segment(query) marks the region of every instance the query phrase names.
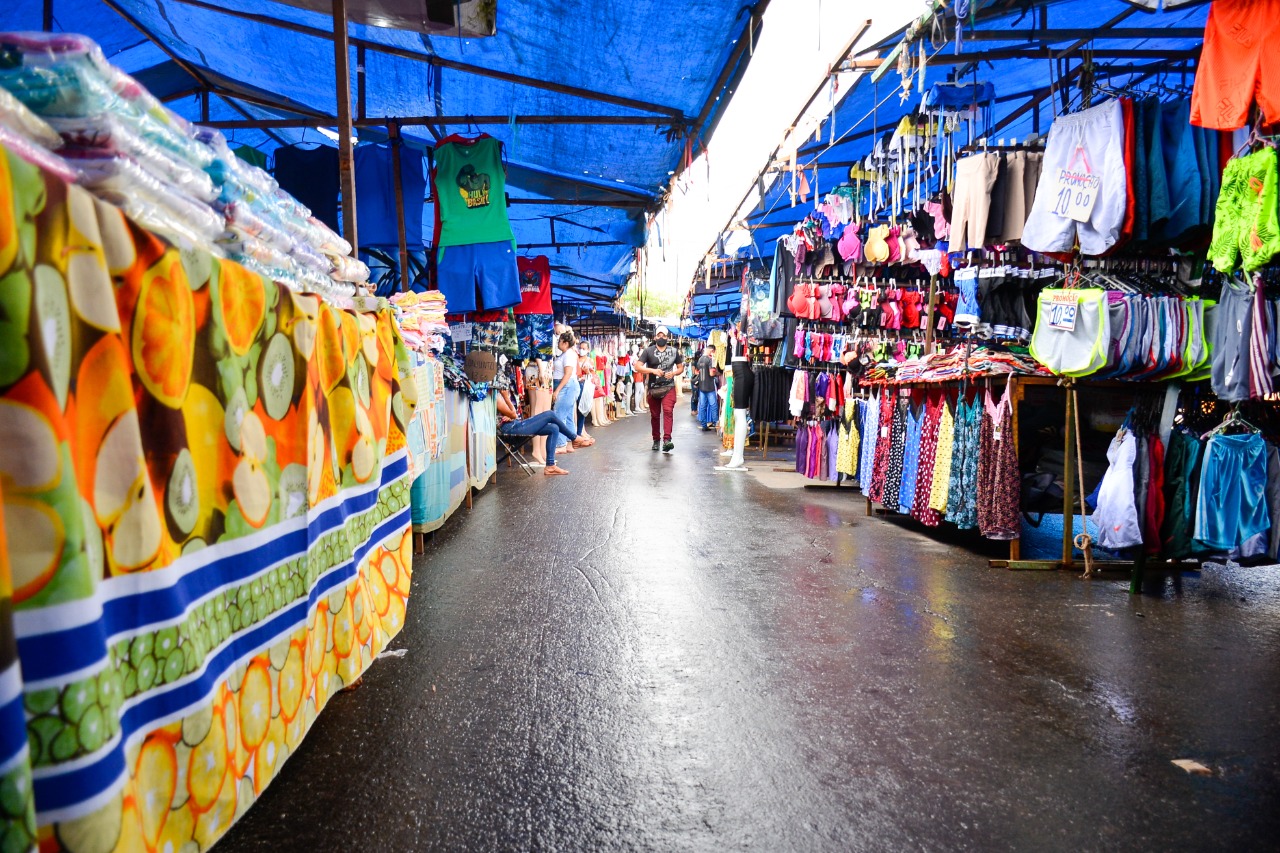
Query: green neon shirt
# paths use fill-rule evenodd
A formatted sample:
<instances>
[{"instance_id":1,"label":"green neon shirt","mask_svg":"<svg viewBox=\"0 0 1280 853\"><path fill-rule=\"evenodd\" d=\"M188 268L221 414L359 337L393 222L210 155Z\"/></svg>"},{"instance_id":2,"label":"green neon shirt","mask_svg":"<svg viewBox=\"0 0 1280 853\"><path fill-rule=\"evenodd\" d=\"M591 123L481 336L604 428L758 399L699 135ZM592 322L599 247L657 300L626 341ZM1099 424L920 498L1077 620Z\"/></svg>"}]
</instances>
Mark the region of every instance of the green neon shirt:
<instances>
[{"instance_id":1,"label":"green neon shirt","mask_svg":"<svg viewBox=\"0 0 1280 853\"><path fill-rule=\"evenodd\" d=\"M505 170L502 162L500 142L492 137L482 137L472 142L444 142L435 148L435 197L440 219L439 247L510 241L514 239L509 220L505 189Z\"/></svg>"}]
</instances>

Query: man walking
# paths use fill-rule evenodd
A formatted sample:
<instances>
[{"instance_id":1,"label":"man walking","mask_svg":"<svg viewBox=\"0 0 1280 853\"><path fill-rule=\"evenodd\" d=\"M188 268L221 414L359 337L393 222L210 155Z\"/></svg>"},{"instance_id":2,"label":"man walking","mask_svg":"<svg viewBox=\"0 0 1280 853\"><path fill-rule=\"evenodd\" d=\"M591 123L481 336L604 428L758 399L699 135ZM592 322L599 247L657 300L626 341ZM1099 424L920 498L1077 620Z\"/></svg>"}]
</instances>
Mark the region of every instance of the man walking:
<instances>
[{"instance_id":1,"label":"man walking","mask_svg":"<svg viewBox=\"0 0 1280 853\"><path fill-rule=\"evenodd\" d=\"M670 345L670 336L667 328L659 326L655 333L653 344L645 349L638 358L635 367L636 372L646 377L653 443L652 450L657 451L661 448L664 453L671 453L674 448L672 437L673 420L676 401L675 377L683 366L683 357L677 348Z\"/></svg>"},{"instance_id":2,"label":"man walking","mask_svg":"<svg viewBox=\"0 0 1280 853\"><path fill-rule=\"evenodd\" d=\"M718 401L717 392L719 372L715 366L716 349L714 345L708 345L697 362L694 383L698 406L698 420L704 431L714 429L718 418Z\"/></svg>"}]
</instances>

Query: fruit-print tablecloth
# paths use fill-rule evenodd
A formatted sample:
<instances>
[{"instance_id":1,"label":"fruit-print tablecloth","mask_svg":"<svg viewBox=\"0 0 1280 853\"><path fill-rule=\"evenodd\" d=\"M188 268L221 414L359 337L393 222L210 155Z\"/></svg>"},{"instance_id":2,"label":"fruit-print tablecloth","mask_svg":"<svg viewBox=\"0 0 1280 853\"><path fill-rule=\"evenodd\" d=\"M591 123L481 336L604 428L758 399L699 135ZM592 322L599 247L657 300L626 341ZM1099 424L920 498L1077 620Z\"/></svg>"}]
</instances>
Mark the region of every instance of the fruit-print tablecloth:
<instances>
[{"instance_id":1,"label":"fruit-print tablecloth","mask_svg":"<svg viewBox=\"0 0 1280 853\"><path fill-rule=\"evenodd\" d=\"M119 212L0 150L0 672L0 849L195 853L209 848L260 795L336 691L355 680L402 627L412 568L408 470L404 445L406 406L398 379L408 360L390 312L342 312L200 252L180 251L129 223Z\"/></svg>"}]
</instances>

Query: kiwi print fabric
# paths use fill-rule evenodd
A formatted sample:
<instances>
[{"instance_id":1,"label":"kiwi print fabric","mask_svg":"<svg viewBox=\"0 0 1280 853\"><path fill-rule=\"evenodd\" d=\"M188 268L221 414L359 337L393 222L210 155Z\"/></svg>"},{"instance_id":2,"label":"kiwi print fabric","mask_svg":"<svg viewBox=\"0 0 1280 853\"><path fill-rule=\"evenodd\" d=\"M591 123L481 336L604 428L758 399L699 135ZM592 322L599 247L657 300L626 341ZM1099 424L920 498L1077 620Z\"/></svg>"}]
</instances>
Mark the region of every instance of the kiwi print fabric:
<instances>
[{"instance_id":1,"label":"kiwi print fabric","mask_svg":"<svg viewBox=\"0 0 1280 853\"><path fill-rule=\"evenodd\" d=\"M409 477L403 431L415 384L399 385L408 357L389 310L347 312L297 294L205 252L180 250L131 224L117 211L0 149L0 370L0 851L201 851L209 849L270 783L335 692L357 679L403 625L411 568Z\"/></svg>"}]
</instances>

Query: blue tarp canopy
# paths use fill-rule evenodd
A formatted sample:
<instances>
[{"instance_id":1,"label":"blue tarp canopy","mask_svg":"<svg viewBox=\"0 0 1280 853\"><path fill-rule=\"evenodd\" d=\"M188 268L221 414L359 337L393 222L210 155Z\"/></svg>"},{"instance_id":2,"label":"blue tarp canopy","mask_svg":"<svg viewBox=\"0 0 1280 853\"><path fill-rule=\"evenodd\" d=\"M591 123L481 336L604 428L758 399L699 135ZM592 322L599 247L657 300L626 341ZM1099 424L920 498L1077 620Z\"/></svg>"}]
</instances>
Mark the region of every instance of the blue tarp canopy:
<instances>
[{"instance_id":1,"label":"blue tarp canopy","mask_svg":"<svg viewBox=\"0 0 1280 853\"><path fill-rule=\"evenodd\" d=\"M634 248L643 242L643 210L653 206L680 160L687 137L705 138L728 98L716 98L735 84L750 56L742 40L752 6L734 0L498 0L496 36L481 38L428 35L351 24L352 110L371 121L359 126L359 140L384 141L387 132L374 119L434 116L503 118L503 122L470 127L463 121L404 127L406 144L426 149L442 134L483 130L505 142L513 225L523 253L549 255L557 299L612 303L627 279ZM109 60L137 78L185 118L213 123L274 120L270 129L224 128L229 140L270 153L280 146L303 141L334 145L314 128L295 126L300 121L333 128L337 111L332 17L267 0L52 0L53 30L82 33L98 41ZM45 0L11 0L0 5L0 30L41 30ZM432 205L423 208L424 233L431 234ZM544 123L523 123L525 116L552 118Z\"/></svg>"},{"instance_id":2,"label":"blue tarp canopy","mask_svg":"<svg viewBox=\"0 0 1280 853\"><path fill-rule=\"evenodd\" d=\"M1053 0L1036 3L999 2L974 2L974 18L966 19L958 56L955 41L927 43L926 87L953 77L964 83L989 81L996 87L991 142L1023 140L1031 133L1047 134L1055 115L1064 111L1063 90L1067 91L1071 110L1080 109L1079 76L1083 49L1092 50L1098 84L1152 90L1168 101L1171 89L1190 90L1208 11L1208 4L1185 5L1161 13L1123 0ZM824 122L821 142L811 142L799 150L798 165L816 164L818 189L822 192L848 181L850 168L866 158L875 141L919 105L921 96L914 85L905 103L900 96L902 79L894 65L875 83L867 73L860 78L835 109L835 145L831 145L830 125ZM747 217L755 242L745 253L771 258L775 241L813 210L813 201L791 207L788 178L784 175L767 193L763 203ZM877 54L885 57L900 41L901 34L877 46ZM1050 93L1055 81L1065 77L1071 84ZM1067 54L1061 62L1048 57L1049 50ZM918 64L919 40L913 49L913 67ZM947 35L953 33L954 17L948 19ZM814 183L812 167L807 176Z\"/></svg>"}]
</instances>

